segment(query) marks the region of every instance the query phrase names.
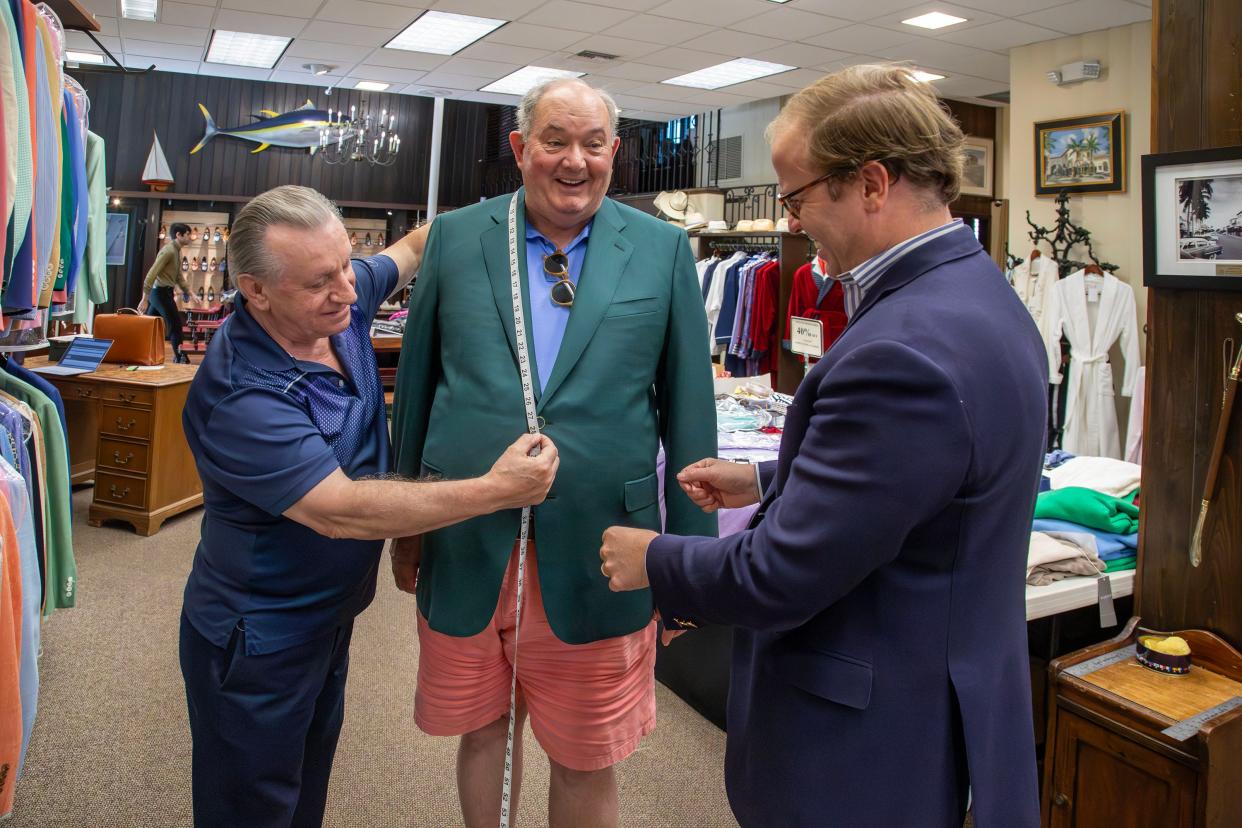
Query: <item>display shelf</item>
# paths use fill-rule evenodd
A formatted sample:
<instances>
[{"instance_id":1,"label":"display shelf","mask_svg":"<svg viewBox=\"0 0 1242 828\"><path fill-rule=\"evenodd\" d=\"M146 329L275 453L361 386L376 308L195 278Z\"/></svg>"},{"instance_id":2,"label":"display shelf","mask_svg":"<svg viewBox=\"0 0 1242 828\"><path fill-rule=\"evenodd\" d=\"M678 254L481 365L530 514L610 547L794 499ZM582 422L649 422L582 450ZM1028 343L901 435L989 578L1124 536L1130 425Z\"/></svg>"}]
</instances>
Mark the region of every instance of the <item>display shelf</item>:
<instances>
[{"instance_id":1,"label":"display shelf","mask_svg":"<svg viewBox=\"0 0 1242 828\"><path fill-rule=\"evenodd\" d=\"M1098 599L1097 578L1074 576L1042 586L1026 586L1026 617L1028 621L1094 605ZM1113 599L1131 595L1133 591L1135 570L1108 573Z\"/></svg>"}]
</instances>

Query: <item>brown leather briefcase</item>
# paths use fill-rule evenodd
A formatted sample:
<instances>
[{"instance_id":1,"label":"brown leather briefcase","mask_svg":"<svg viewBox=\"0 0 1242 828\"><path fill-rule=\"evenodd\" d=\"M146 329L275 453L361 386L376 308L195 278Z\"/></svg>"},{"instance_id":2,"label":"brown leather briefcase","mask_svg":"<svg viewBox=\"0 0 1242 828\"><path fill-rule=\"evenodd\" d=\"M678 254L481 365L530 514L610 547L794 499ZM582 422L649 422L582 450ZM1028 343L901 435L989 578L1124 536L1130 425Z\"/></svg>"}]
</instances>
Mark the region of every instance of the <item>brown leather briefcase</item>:
<instances>
[{"instance_id":1,"label":"brown leather briefcase","mask_svg":"<svg viewBox=\"0 0 1242 828\"><path fill-rule=\"evenodd\" d=\"M100 314L95 317L92 335L99 339L111 339L113 343L104 358L104 362L151 366L164 364L165 360L164 340L165 336L164 320L157 316L145 316L130 308L122 308L115 314Z\"/></svg>"}]
</instances>

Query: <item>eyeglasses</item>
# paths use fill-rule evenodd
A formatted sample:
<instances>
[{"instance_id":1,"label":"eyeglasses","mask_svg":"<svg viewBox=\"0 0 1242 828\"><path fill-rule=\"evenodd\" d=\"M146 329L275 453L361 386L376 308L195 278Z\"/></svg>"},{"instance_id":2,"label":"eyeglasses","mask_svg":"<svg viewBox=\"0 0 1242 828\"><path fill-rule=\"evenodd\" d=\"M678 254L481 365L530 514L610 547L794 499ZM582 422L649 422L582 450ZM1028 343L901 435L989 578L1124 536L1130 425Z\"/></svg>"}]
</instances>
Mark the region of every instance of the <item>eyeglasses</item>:
<instances>
[{"instance_id":1,"label":"eyeglasses","mask_svg":"<svg viewBox=\"0 0 1242 828\"><path fill-rule=\"evenodd\" d=\"M835 170L824 174L810 182L786 194L778 194L777 199L779 204L789 213L790 217L796 220L800 219L801 202L795 199L799 194L831 178L840 172Z\"/></svg>"},{"instance_id":2,"label":"eyeglasses","mask_svg":"<svg viewBox=\"0 0 1242 828\"><path fill-rule=\"evenodd\" d=\"M554 304L563 307L572 307L575 296L575 284L570 280L569 271L569 263L567 254L558 249L553 253L543 255L543 268L546 276L554 280L550 287L550 297Z\"/></svg>"}]
</instances>

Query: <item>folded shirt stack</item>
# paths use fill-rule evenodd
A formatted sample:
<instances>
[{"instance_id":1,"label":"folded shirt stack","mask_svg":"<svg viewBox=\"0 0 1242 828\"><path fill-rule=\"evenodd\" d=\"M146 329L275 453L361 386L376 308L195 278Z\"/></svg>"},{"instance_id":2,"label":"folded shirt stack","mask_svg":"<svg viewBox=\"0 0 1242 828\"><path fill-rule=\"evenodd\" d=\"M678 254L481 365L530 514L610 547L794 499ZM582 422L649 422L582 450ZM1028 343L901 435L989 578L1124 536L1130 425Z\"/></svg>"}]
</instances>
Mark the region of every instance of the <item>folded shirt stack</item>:
<instances>
[{"instance_id":1,"label":"folded shirt stack","mask_svg":"<svg viewBox=\"0 0 1242 828\"><path fill-rule=\"evenodd\" d=\"M1045 490L1038 495L1032 527L1035 534L1062 533L1091 536L1095 544L1094 554L1101 566L1097 571L1108 572L1135 569L1136 563L1140 466L1109 458L1049 456L1045 472ZM1035 583L1031 577L1045 577L1028 562L1028 583ZM1073 565L1084 570L1085 562ZM1067 574L1093 574L1084 571Z\"/></svg>"},{"instance_id":2,"label":"folded shirt stack","mask_svg":"<svg viewBox=\"0 0 1242 828\"><path fill-rule=\"evenodd\" d=\"M1026 583L1033 586L1041 586L1071 576L1095 576L1106 570L1106 565L1097 555L1095 537L1088 533L1071 531L1053 531L1046 532L1036 531L1032 533L1028 556Z\"/></svg>"}]
</instances>

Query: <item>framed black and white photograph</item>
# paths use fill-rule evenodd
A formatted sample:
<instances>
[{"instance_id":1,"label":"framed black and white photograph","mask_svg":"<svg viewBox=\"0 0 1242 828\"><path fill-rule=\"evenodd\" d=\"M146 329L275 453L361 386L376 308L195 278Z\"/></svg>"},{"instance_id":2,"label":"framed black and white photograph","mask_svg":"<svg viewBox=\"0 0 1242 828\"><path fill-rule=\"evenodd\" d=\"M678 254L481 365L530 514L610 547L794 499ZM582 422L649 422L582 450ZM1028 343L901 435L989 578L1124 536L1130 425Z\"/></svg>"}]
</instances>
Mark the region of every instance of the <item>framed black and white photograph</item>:
<instances>
[{"instance_id":1,"label":"framed black and white photograph","mask_svg":"<svg viewBox=\"0 0 1242 828\"><path fill-rule=\"evenodd\" d=\"M993 172L994 142L990 139L966 136L963 150L965 157L961 182L960 193L964 195L975 195L993 197Z\"/></svg>"},{"instance_id":2,"label":"framed black and white photograph","mask_svg":"<svg viewBox=\"0 0 1242 828\"><path fill-rule=\"evenodd\" d=\"M1144 156L1142 160L1143 191L1144 285L1156 287L1169 287L1242 289L1242 149L1238 147L1188 151Z\"/></svg>"},{"instance_id":3,"label":"framed black and white photograph","mask_svg":"<svg viewBox=\"0 0 1242 828\"><path fill-rule=\"evenodd\" d=\"M107 212L105 259L106 265L125 265L128 242L129 215L125 213L117 213Z\"/></svg>"},{"instance_id":4,"label":"framed black and white photograph","mask_svg":"<svg viewBox=\"0 0 1242 828\"><path fill-rule=\"evenodd\" d=\"M1126 191L1126 148L1124 112L1111 112L1034 123L1036 196L1056 196L1063 190L1073 194L1116 193Z\"/></svg>"}]
</instances>

